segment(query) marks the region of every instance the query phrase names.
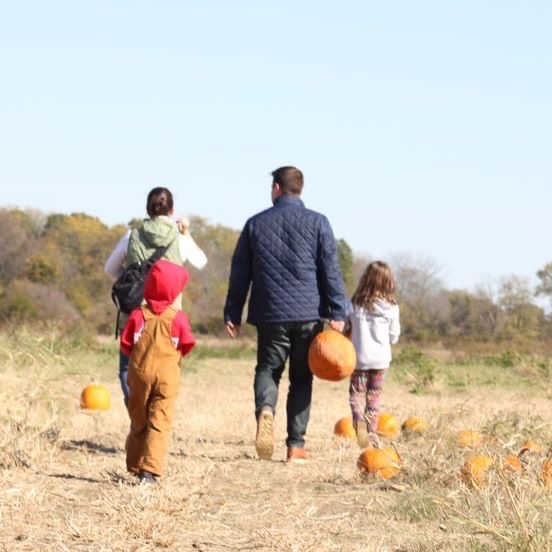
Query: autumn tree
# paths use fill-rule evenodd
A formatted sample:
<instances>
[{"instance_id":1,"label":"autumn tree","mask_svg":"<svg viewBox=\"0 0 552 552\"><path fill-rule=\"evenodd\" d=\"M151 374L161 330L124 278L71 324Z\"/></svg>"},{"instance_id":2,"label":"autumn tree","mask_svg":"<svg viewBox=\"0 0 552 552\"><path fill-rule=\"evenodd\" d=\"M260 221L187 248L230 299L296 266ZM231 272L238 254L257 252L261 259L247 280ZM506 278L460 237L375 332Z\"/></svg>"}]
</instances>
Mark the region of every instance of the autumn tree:
<instances>
[{"instance_id":1,"label":"autumn tree","mask_svg":"<svg viewBox=\"0 0 552 552\"><path fill-rule=\"evenodd\" d=\"M431 257L414 257L407 255L397 255L392 258L390 263L396 278L398 289L398 297L401 309L401 322L403 335L418 338L424 338L437 335L441 332L443 323L447 316L448 304L444 291L443 283L440 274L442 269Z\"/></svg>"}]
</instances>

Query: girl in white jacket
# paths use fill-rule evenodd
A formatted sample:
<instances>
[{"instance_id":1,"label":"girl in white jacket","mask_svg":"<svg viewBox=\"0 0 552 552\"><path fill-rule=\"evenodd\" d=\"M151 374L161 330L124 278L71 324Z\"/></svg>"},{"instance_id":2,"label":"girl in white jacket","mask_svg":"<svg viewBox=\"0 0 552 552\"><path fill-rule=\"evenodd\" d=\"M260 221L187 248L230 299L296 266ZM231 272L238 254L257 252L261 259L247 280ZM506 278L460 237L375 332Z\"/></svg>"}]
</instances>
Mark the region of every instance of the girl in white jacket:
<instances>
[{"instance_id":1,"label":"girl in white jacket","mask_svg":"<svg viewBox=\"0 0 552 552\"><path fill-rule=\"evenodd\" d=\"M391 360L391 345L397 343L400 333L399 309L395 297L395 281L389 266L381 261L374 261L369 264L362 275L347 309L349 333L357 354L357 362L355 370L351 376L349 391L349 400L358 442L361 447L379 446L376 432L380 405L380 398L386 370L389 368Z\"/></svg>"}]
</instances>

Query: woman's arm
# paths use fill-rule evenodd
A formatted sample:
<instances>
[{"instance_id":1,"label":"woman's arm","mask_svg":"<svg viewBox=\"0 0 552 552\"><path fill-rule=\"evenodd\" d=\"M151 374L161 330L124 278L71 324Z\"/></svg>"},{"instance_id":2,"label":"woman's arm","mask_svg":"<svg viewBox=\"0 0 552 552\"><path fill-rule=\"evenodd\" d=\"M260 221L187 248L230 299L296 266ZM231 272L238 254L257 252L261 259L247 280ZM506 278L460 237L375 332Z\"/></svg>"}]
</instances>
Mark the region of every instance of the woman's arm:
<instances>
[{"instance_id":1,"label":"woman's arm","mask_svg":"<svg viewBox=\"0 0 552 552\"><path fill-rule=\"evenodd\" d=\"M187 261L195 267L195 268L200 270L204 268L207 263L207 258L205 254L202 250L196 243L189 232L190 222L186 217L181 217L175 222L181 235L179 241L179 249L183 262Z\"/></svg>"},{"instance_id":2,"label":"woman's arm","mask_svg":"<svg viewBox=\"0 0 552 552\"><path fill-rule=\"evenodd\" d=\"M196 243L190 234L188 233L179 235L179 250L183 261L188 261L191 265L200 270L204 268L207 263L207 257L203 251Z\"/></svg>"},{"instance_id":3,"label":"woman's arm","mask_svg":"<svg viewBox=\"0 0 552 552\"><path fill-rule=\"evenodd\" d=\"M104 266L104 272L106 273L116 280L121 273L122 267L126 256L130 234L130 229L119 241L107 260Z\"/></svg>"}]
</instances>

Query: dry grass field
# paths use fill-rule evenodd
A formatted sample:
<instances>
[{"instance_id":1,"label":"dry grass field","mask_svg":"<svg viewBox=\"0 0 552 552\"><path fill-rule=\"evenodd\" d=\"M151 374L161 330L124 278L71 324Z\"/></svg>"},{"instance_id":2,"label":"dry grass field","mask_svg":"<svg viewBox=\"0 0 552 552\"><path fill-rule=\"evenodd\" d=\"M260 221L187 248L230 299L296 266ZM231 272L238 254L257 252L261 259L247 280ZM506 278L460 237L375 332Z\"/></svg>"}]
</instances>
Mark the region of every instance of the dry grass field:
<instances>
[{"instance_id":1,"label":"dry grass field","mask_svg":"<svg viewBox=\"0 0 552 552\"><path fill-rule=\"evenodd\" d=\"M541 468L552 443L552 384L549 372L519 361L500 367L465 363L455 368L437 354L431 364L431 377L420 384L418 374L393 367L383 395L384 409L402 420L414 414L425 419L429 426L425 435L396 437L392 442L402 459L402 470L396 478L386 481L362 477L355 465L360 451L355 443L332 435L336 419L348 415L347 384L316 381L307 445L313 459L306 465L285 464L285 381L276 418L276 450L272 461L258 461L255 456L252 381L254 358L250 352L235 354L228 345L206 344L183 363L182 386L166 475L157 486L141 486L125 472L124 443L129 423L118 386L115 341L87 346L66 343L54 334L42 337L23 330L16 335L0 335L0 549L9 551L66 550L171 550L222 551L242 550L315 551L552 550L552 492L545 491ZM494 457L487 488L476 489L462 480L459 471L468 455L486 453ZM112 393L112 409L92 414L79 409L80 390L92 380L105 384ZM543 449L524 453L522 473L501 470L501 461L508 453L518 453L526 439L538 440ZM465 428L480 430L487 438L475 451L458 448L455 431Z\"/></svg>"}]
</instances>

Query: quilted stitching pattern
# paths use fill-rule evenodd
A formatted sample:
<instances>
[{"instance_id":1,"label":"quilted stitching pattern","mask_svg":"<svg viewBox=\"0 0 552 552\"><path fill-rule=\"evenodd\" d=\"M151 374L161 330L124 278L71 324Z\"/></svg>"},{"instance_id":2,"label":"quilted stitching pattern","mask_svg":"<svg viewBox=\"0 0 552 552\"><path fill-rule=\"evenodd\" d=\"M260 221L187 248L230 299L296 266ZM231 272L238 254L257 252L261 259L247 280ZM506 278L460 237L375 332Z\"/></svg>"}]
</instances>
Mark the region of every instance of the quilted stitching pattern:
<instances>
[{"instance_id":1,"label":"quilted stitching pattern","mask_svg":"<svg viewBox=\"0 0 552 552\"><path fill-rule=\"evenodd\" d=\"M329 223L323 215L307 209L300 199L285 195L280 197L275 206L256 215L247 221L233 256L229 290L225 310L225 318L240 324L243 306L250 281L251 289L248 317L249 323L312 320L323 318L343 319L345 302L342 279L338 263L336 243Z\"/></svg>"}]
</instances>

